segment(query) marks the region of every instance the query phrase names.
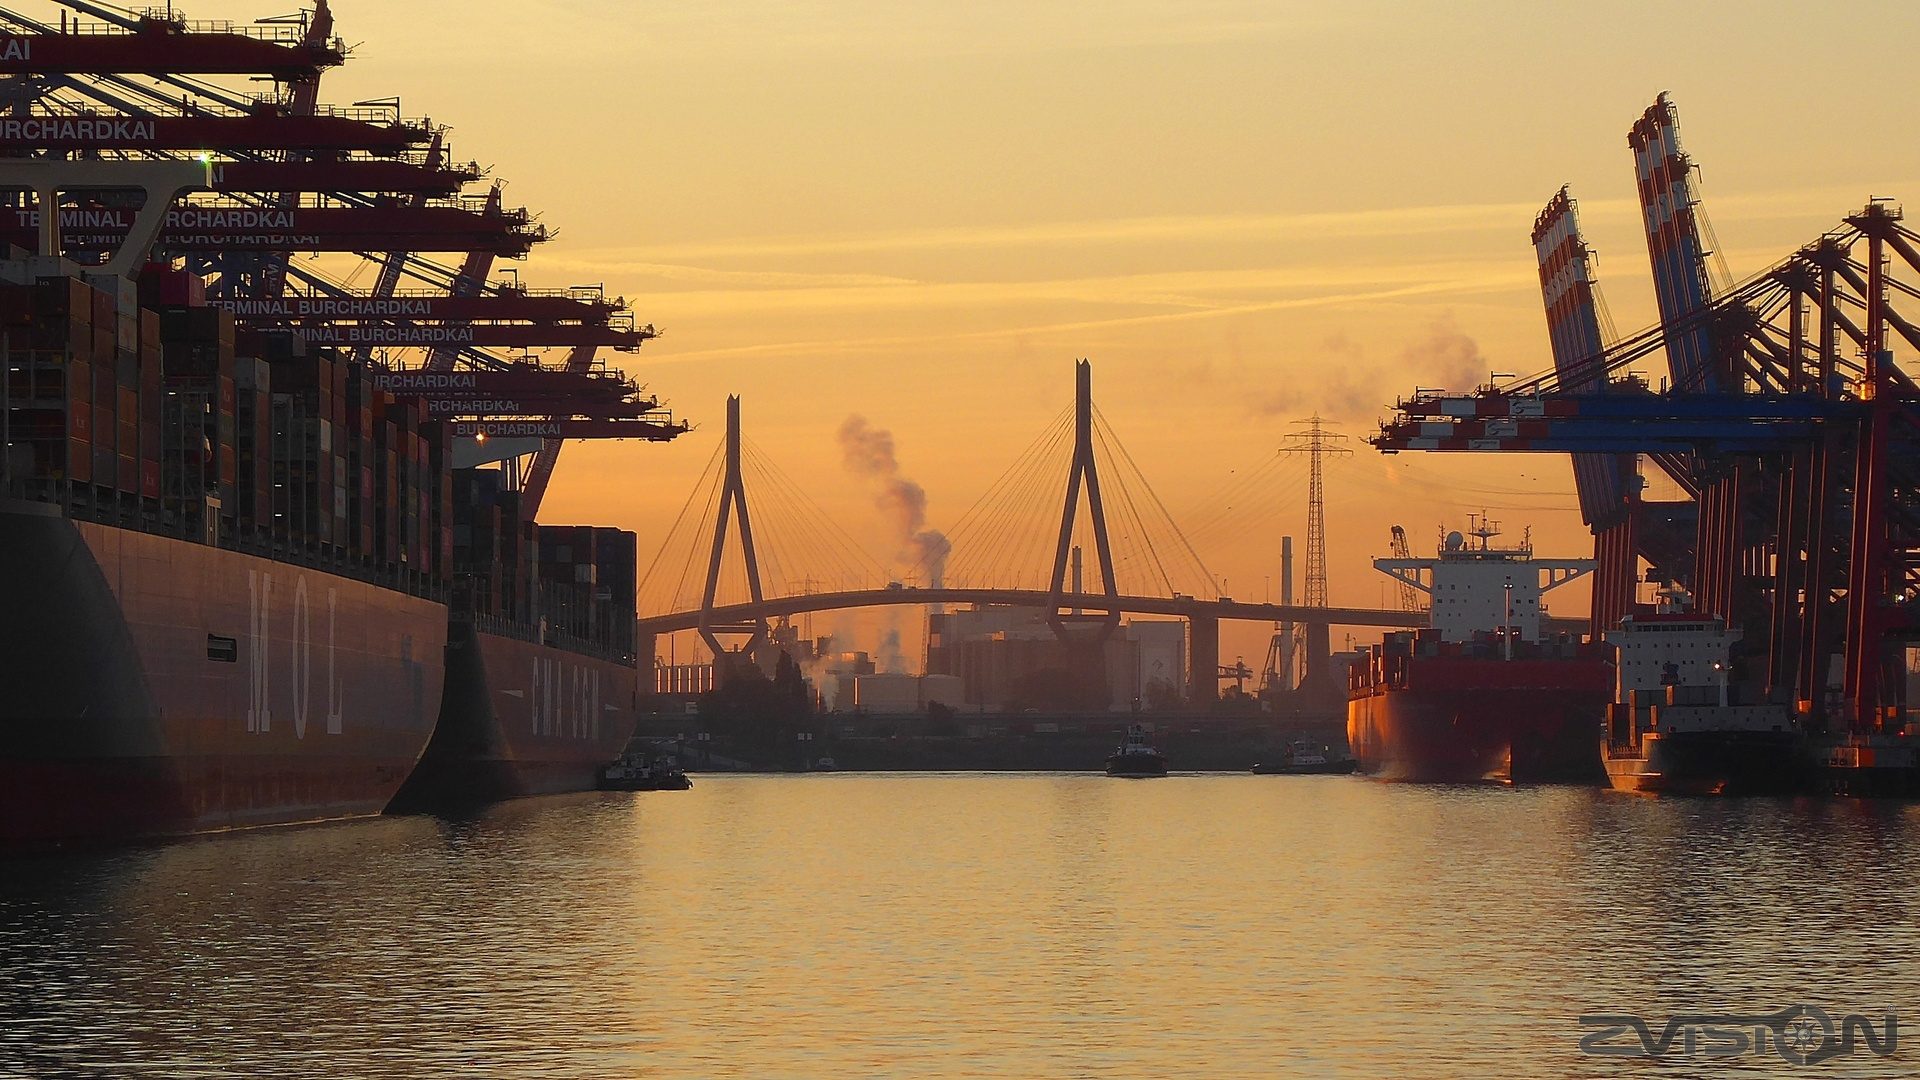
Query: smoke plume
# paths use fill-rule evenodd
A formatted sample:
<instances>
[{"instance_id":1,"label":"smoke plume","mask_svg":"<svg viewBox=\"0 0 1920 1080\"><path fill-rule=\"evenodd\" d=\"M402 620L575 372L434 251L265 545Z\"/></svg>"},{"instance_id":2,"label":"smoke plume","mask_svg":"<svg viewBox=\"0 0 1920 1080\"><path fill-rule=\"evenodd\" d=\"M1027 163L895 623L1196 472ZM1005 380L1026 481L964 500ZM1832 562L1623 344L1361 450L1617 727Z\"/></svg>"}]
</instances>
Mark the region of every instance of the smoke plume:
<instances>
[{"instance_id":1,"label":"smoke plume","mask_svg":"<svg viewBox=\"0 0 1920 1080\"><path fill-rule=\"evenodd\" d=\"M897 628L890 628L883 633L880 640L879 653L874 657L877 670L886 673L903 673L907 671L906 659L902 650L901 634Z\"/></svg>"},{"instance_id":2,"label":"smoke plume","mask_svg":"<svg viewBox=\"0 0 1920 1080\"><path fill-rule=\"evenodd\" d=\"M1458 330L1449 311L1438 317L1430 324L1426 338L1407 347L1402 354L1403 364L1416 372L1421 385L1434 386L1457 392L1469 392L1487 378L1490 370L1474 339Z\"/></svg>"},{"instance_id":3,"label":"smoke plume","mask_svg":"<svg viewBox=\"0 0 1920 1080\"><path fill-rule=\"evenodd\" d=\"M900 475L891 431L871 427L865 417L854 413L841 426L837 435L846 469L875 483L878 489L874 502L890 524L901 547L900 557L927 568L928 586L936 588L944 586L944 567L952 545L940 531L926 529L926 493L919 484Z\"/></svg>"}]
</instances>

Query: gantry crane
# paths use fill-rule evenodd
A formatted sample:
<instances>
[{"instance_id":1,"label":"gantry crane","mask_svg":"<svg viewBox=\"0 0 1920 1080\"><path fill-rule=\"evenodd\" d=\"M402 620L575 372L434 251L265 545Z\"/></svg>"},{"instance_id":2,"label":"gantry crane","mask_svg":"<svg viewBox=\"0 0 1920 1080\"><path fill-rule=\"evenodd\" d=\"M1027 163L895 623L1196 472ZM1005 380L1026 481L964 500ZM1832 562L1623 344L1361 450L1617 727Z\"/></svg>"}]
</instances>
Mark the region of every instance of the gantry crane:
<instances>
[{"instance_id":1,"label":"gantry crane","mask_svg":"<svg viewBox=\"0 0 1920 1080\"><path fill-rule=\"evenodd\" d=\"M1596 636L1634 612L1639 558L1649 562L1645 578L1683 585L1698 611L1742 629L1732 674L1747 699L1788 705L1809 732L1834 731L1898 742L1906 730L1904 652L1920 640L1920 388L1897 360L1896 347L1920 353L1920 322L1899 308L1920 295L1920 237L1886 200L1875 200L1780 262L1740 282L1719 286L1707 272L1709 240L1690 187L1691 163L1679 151L1674 108L1664 94L1635 127L1632 140L1662 321L1614 343L1597 342L1585 255L1563 191L1535 224L1542 286L1555 346L1553 371L1467 396L1415 392L1372 441L1382 451L1413 450L1571 453L1599 563L1592 620ZM1638 478L1627 456L1653 463L1690 497L1663 521L1641 497ZM1668 370L1658 389L1629 365L1663 353Z\"/></svg>"},{"instance_id":2,"label":"gantry crane","mask_svg":"<svg viewBox=\"0 0 1920 1080\"><path fill-rule=\"evenodd\" d=\"M637 387L605 370L601 350L630 351L656 334L596 288L541 292L490 279L498 257L517 258L556 235L527 211L503 206L497 178L481 196L462 192L488 175L478 164L453 164L442 125L404 117L397 98L332 105L319 100L321 75L350 57L325 0L308 12L246 25L186 21L174 7L136 11L93 0L60 0L58 23L1 8L0 151L19 157L209 158L211 188L176 201L158 239L157 259L179 261L204 279L207 302L231 310L243 339L290 336L383 371L500 374L517 386L511 396L434 381L426 414L458 421L474 435L540 449L523 476L521 512L532 519L562 443L568 437L668 439L686 430ZM117 193L100 191L59 208L57 249L83 263L96 261L122 243L136 206ZM14 194L0 217L0 241L35 247L39 207ZM565 349L564 365L547 368L496 350ZM214 77L245 78L268 87L222 85ZM367 285L352 286L368 263L378 270ZM327 253L318 261L289 258L293 252ZM449 266L418 253L454 255Z\"/></svg>"}]
</instances>

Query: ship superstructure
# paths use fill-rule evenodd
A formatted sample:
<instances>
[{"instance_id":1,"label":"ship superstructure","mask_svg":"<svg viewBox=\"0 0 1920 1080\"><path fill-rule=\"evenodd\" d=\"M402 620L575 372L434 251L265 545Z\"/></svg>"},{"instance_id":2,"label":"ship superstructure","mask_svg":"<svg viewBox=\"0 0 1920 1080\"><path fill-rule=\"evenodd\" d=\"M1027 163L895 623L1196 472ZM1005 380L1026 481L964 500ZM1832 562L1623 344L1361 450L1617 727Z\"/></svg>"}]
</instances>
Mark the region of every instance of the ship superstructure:
<instances>
[{"instance_id":1,"label":"ship superstructure","mask_svg":"<svg viewBox=\"0 0 1920 1080\"><path fill-rule=\"evenodd\" d=\"M1413 781L1468 782L1491 778L1521 781L1596 781L1603 775L1595 742L1611 690L1612 670L1589 644L1568 633L1545 634L1543 595L1592 571L1592 560L1536 559L1529 537L1515 547L1495 547L1499 526L1482 515L1471 519L1468 531L1447 533L1434 557L1376 559L1375 567L1431 597L1431 628L1390 634L1350 669L1349 742L1362 772Z\"/></svg>"},{"instance_id":2,"label":"ship superstructure","mask_svg":"<svg viewBox=\"0 0 1920 1080\"><path fill-rule=\"evenodd\" d=\"M1375 568L1429 596L1432 629L1444 643L1469 643L1491 634L1504 641L1535 645L1542 640L1543 595L1590 572L1595 564L1590 559L1542 559L1535 556L1529 530L1516 547L1495 547L1491 540L1501 534L1500 524L1484 515L1469 515L1468 530L1445 533L1434 558L1376 558Z\"/></svg>"},{"instance_id":3,"label":"ship superstructure","mask_svg":"<svg viewBox=\"0 0 1920 1080\"><path fill-rule=\"evenodd\" d=\"M1654 612L1628 615L1605 638L1616 650L1616 690L1602 750L1611 784L1621 790L1701 794L1791 792L1809 787L1814 772L1805 737L1784 703L1739 701L1733 672L1734 646L1743 635L1718 615L1687 610L1687 598L1681 590L1666 590Z\"/></svg>"}]
</instances>

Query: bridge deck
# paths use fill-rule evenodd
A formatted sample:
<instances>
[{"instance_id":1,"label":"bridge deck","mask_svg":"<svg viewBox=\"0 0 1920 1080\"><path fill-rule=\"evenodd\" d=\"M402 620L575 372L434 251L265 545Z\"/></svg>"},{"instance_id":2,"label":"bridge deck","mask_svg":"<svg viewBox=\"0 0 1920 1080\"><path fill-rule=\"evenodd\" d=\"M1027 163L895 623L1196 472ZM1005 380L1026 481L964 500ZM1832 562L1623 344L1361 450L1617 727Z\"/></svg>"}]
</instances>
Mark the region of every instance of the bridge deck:
<instances>
[{"instance_id":1,"label":"bridge deck","mask_svg":"<svg viewBox=\"0 0 1920 1080\"><path fill-rule=\"evenodd\" d=\"M1060 605L1103 613L1115 606L1124 613L1213 619L1397 628L1427 628L1428 613L1364 608L1326 608L1179 597L1150 597L1065 594ZM908 605L971 604L1045 608L1050 602L1049 592L1034 590L900 587L772 598L761 602L716 606L709 617L714 624L736 624L756 619L820 611ZM639 631L644 634L662 634L697 628L702 612L693 610L639 619ZM1549 619L1550 630L1586 630L1586 619Z\"/></svg>"}]
</instances>

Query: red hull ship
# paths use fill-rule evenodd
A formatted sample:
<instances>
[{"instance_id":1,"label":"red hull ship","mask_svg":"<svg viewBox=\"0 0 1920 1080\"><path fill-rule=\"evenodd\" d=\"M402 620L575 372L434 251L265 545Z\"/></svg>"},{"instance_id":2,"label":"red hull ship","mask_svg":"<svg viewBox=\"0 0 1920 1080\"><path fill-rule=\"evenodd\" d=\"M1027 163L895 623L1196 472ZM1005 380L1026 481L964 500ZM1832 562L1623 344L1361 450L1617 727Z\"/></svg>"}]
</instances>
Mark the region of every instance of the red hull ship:
<instances>
[{"instance_id":1,"label":"red hull ship","mask_svg":"<svg viewBox=\"0 0 1920 1080\"><path fill-rule=\"evenodd\" d=\"M396 806L400 809L430 809L477 804L506 798L587 790L596 787L601 770L620 755L637 727L638 671L632 659L598 656L475 629L473 619L456 619L451 628L447 664L447 687L438 729Z\"/></svg>"},{"instance_id":2,"label":"red hull ship","mask_svg":"<svg viewBox=\"0 0 1920 1080\"><path fill-rule=\"evenodd\" d=\"M429 740L440 712L447 609L437 601L370 582L207 545L72 519L56 505L15 501L0 509L0 610L0 650L8 659L0 668L0 849L33 848L380 814L400 787Z\"/></svg>"},{"instance_id":3,"label":"red hull ship","mask_svg":"<svg viewBox=\"0 0 1920 1080\"><path fill-rule=\"evenodd\" d=\"M1613 669L1593 646L1566 634L1543 636L1542 594L1591 570L1591 560L1535 560L1529 541L1516 548L1491 547L1498 526L1480 518L1469 531L1480 543L1470 546L1460 532L1446 536L1436 559L1376 559L1376 567L1431 598L1433 629L1390 634L1350 668L1348 738L1359 771L1384 778L1421 782L1472 782L1489 779L1517 782L1603 783L1607 777L1597 749L1614 683Z\"/></svg>"},{"instance_id":4,"label":"red hull ship","mask_svg":"<svg viewBox=\"0 0 1920 1080\"><path fill-rule=\"evenodd\" d=\"M1587 646L1571 641L1528 646L1507 661L1483 643L1477 657L1473 646L1440 642L1433 631L1395 634L1371 650L1366 663L1355 663L1350 678L1348 737L1359 771L1384 778L1421 782L1461 783L1492 779L1528 782L1598 783L1606 779L1594 738L1604 723L1612 678L1611 666L1589 654Z\"/></svg>"},{"instance_id":5,"label":"red hull ship","mask_svg":"<svg viewBox=\"0 0 1920 1080\"><path fill-rule=\"evenodd\" d=\"M0 247L0 732L0 849L185 834L444 806L448 791L491 798L590 788L630 735L637 705L633 534L601 527L542 527L534 521L563 438L672 439L686 430L598 353L634 350L655 333L597 287L538 291L492 277L495 257L517 257L553 235L524 210L458 197L481 170L449 162L438 129L379 108L343 115L318 100L321 73L346 61L323 1L264 31L80 4L92 21L15 27L19 56L45 78L22 92L3 162L11 248ZM542 365L548 349L566 349L564 366Z\"/></svg>"}]
</instances>

